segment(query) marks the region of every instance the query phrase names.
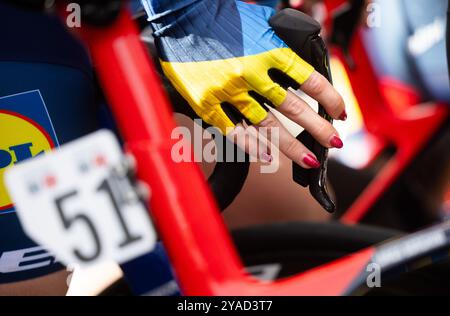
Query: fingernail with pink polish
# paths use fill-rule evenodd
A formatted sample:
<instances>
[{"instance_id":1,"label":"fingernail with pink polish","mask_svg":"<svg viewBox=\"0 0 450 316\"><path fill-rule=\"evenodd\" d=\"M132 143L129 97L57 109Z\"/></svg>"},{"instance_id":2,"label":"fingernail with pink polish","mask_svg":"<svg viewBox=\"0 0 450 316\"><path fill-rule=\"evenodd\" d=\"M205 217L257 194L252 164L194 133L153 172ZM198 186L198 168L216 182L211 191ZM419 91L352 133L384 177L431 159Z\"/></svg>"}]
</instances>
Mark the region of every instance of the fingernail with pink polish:
<instances>
[{"instance_id":1,"label":"fingernail with pink polish","mask_svg":"<svg viewBox=\"0 0 450 316\"><path fill-rule=\"evenodd\" d=\"M330 143L334 148L340 149L344 147L343 141L337 136L336 135L331 138Z\"/></svg>"},{"instance_id":2,"label":"fingernail with pink polish","mask_svg":"<svg viewBox=\"0 0 450 316\"><path fill-rule=\"evenodd\" d=\"M265 162L271 163L273 161L273 157L270 155L266 153L263 153L261 156L261 160Z\"/></svg>"},{"instance_id":3,"label":"fingernail with pink polish","mask_svg":"<svg viewBox=\"0 0 450 316\"><path fill-rule=\"evenodd\" d=\"M348 117L346 112L345 109L341 115L340 115L339 119L342 121L346 121Z\"/></svg>"},{"instance_id":4,"label":"fingernail with pink polish","mask_svg":"<svg viewBox=\"0 0 450 316\"><path fill-rule=\"evenodd\" d=\"M303 162L310 167L315 169L320 167L321 165L317 158L310 154L308 154L303 158Z\"/></svg>"}]
</instances>

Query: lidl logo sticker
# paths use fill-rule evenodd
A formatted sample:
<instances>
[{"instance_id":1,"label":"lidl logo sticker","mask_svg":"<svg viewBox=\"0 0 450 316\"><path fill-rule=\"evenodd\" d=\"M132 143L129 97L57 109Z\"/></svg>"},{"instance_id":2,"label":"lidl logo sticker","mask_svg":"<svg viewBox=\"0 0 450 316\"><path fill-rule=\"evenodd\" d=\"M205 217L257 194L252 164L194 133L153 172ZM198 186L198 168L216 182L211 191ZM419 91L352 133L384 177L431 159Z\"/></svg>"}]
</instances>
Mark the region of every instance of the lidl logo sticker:
<instances>
[{"instance_id":1,"label":"lidl logo sticker","mask_svg":"<svg viewBox=\"0 0 450 316\"><path fill-rule=\"evenodd\" d=\"M45 153L58 146L58 141L49 115L45 104L39 91L36 90L4 97L0 97L0 215L8 213L14 212L14 208L6 187L4 181L4 174L7 169L25 160Z\"/></svg>"}]
</instances>

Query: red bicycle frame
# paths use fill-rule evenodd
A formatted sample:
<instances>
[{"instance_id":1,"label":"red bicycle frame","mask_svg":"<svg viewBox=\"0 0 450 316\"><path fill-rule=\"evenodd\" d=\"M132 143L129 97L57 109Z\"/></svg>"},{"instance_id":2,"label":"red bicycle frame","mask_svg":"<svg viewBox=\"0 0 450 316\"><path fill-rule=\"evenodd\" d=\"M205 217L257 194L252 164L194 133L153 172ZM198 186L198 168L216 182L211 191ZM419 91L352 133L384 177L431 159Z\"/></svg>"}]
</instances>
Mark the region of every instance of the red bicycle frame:
<instances>
[{"instance_id":1,"label":"red bicycle frame","mask_svg":"<svg viewBox=\"0 0 450 316\"><path fill-rule=\"evenodd\" d=\"M276 282L263 282L252 277L246 272L228 233L211 193L199 168L195 163L175 163L171 157L172 140L171 133L175 126L171 109L153 65L139 37L138 31L128 12L125 9L114 23L105 28L83 27L83 38L89 47L103 88L125 141L127 150L135 156L137 162L138 178L149 186L153 192L150 204L150 210L168 253L183 291L187 295L260 295L264 296L279 295L338 295L345 294L354 280L364 271L374 252L373 248L367 249L345 258L294 277Z\"/></svg>"}]
</instances>

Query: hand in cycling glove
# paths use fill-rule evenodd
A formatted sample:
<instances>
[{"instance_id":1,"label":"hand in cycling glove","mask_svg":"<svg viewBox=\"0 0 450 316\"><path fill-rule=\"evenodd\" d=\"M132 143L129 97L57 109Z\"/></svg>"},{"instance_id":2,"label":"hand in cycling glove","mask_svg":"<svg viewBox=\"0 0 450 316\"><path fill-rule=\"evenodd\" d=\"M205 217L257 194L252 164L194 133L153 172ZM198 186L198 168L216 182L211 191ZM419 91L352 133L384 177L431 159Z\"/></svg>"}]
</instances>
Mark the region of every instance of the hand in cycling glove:
<instances>
[{"instance_id":1,"label":"hand in cycling glove","mask_svg":"<svg viewBox=\"0 0 450 316\"><path fill-rule=\"evenodd\" d=\"M307 63L299 57L275 34L268 21L274 13L273 9L232 0L188 0L180 1L158 0L147 0L143 2L149 14L149 19L152 23L163 69L167 77L200 117L206 122L219 128L223 133L228 134L240 121L224 104L230 105L257 128L262 127L279 127L280 139L280 148L287 156L306 168L320 167L316 157L290 134L275 117L262 106L260 102L265 99L287 116L304 127L326 147L343 147L338 134L331 124L322 119L302 100L273 81L270 74L275 70L288 76L307 93L325 105L331 117L344 118L345 113L343 100L332 86Z\"/></svg>"}]
</instances>

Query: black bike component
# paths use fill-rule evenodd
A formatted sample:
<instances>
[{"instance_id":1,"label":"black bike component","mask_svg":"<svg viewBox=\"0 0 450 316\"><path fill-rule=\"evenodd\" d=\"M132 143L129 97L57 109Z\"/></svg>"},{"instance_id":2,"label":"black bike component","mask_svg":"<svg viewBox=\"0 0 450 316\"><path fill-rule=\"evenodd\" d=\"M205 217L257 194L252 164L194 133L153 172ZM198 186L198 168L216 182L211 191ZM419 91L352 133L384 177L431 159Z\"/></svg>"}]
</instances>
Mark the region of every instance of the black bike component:
<instances>
[{"instance_id":1,"label":"black bike component","mask_svg":"<svg viewBox=\"0 0 450 316\"><path fill-rule=\"evenodd\" d=\"M321 27L319 23L307 15L296 10L286 9L271 17L270 23L279 37L301 57L310 64L321 74L332 83L331 71L330 73L328 52L325 44L320 35ZM313 138L310 133L304 131L296 138L301 142L316 155L321 164L321 169L306 170L297 164L293 163L293 177L295 182L305 187L309 187L311 194L322 206L327 211L331 213L335 211L336 207L327 189L327 171L328 149L324 147ZM331 123L333 123L332 119L326 112L323 106L319 104L318 114Z\"/></svg>"},{"instance_id":2,"label":"black bike component","mask_svg":"<svg viewBox=\"0 0 450 316\"><path fill-rule=\"evenodd\" d=\"M133 18L134 22L136 23L140 31L143 32L150 26L147 13L145 10L146 9L141 8L136 12L134 13Z\"/></svg>"},{"instance_id":3,"label":"black bike component","mask_svg":"<svg viewBox=\"0 0 450 316\"><path fill-rule=\"evenodd\" d=\"M339 12L334 16L332 29L331 42L342 49L348 66L352 69L356 66L353 59L350 54L350 50L351 42L358 27L363 10L365 6L365 0L350 0L347 7L346 5L344 9Z\"/></svg>"}]
</instances>

